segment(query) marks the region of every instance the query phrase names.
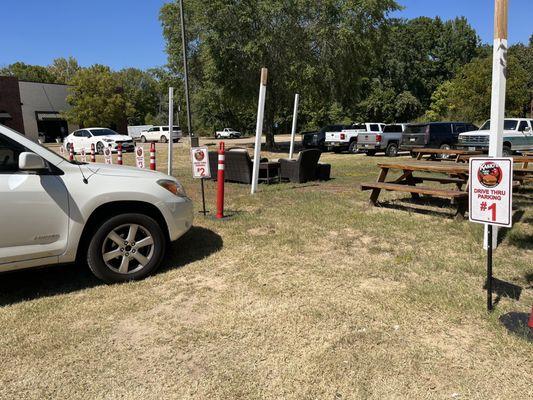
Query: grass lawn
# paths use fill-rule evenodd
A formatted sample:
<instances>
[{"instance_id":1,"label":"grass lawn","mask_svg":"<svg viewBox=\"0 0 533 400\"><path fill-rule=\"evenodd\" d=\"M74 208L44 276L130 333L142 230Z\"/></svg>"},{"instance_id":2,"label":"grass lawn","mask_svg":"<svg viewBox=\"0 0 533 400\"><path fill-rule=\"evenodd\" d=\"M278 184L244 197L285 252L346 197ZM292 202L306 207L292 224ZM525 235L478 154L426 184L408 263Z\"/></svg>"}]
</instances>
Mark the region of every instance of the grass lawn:
<instances>
[{"instance_id":1,"label":"grass lawn","mask_svg":"<svg viewBox=\"0 0 533 400\"><path fill-rule=\"evenodd\" d=\"M372 209L368 204L369 193L358 191L360 181L377 179L377 157L324 154L322 160L332 164L333 180L323 183L259 185L260 193L250 197L248 185L226 184L226 205L232 217L222 222L198 215L193 230L173 245L163 268L156 275L141 282L108 286L99 283L87 270L76 265L2 275L0 279L0 399L52 398L119 399L295 399L416 398L515 399L532 397L533 344L518 335L509 334L498 319L512 312L529 314L533 300L533 188L525 189L515 196L518 220L495 254L495 277L524 288L519 300L502 297L492 315L485 312L485 255L482 249L482 225L454 222L451 208L435 202L422 206L408 202L409 194L384 193L385 206ZM175 158L176 172L200 210L200 182L192 180L187 148L181 143ZM206 182L208 206L214 215L216 183ZM160 157L158 167L164 171L164 159ZM284 154L263 154L274 159ZM133 165L131 153L124 160Z\"/></svg>"}]
</instances>

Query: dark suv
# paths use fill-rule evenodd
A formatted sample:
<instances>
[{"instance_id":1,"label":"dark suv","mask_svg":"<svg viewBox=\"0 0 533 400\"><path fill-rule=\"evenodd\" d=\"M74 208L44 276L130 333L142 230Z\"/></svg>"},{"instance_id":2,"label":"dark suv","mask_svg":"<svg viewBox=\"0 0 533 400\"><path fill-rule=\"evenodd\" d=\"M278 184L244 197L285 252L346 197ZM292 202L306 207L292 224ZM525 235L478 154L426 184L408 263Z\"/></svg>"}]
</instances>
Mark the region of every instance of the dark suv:
<instances>
[{"instance_id":1,"label":"dark suv","mask_svg":"<svg viewBox=\"0 0 533 400\"><path fill-rule=\"evenodd\" d=\"M410 150L421 147L430 148L435 148L450 149L456 145L458 141L458 137L460 133L476 130L478 129L474 124L463 122L430 122L432 123L409 124L403 133L401 145L401 150Z\"/></svg>"}]
</instances>

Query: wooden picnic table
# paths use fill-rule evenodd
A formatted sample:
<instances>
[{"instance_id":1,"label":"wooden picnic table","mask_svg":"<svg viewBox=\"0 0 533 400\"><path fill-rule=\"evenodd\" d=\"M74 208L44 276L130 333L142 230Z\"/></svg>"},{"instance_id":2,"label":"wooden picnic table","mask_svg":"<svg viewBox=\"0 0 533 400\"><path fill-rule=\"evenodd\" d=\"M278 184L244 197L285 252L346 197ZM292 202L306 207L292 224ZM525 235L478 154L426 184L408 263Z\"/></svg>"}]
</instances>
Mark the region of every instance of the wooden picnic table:
<instances>
[{"instance_id":1,"label":"wooden picnic table","mask_svg":"<svg viewBox=\"0 0 533 400\"><path fill-rule=\"evenodd\" d=\"M382 162L377 164L381 170L376 182L361 184L361 190L372 190L370 197L370 205L376 206L381 190L405 192L410 193L413 198L418 198L420 194L430 195L431 196L451 199L451 202L457 206L455 217L460 220L464 219L464 213L466 212L468 193L469 165L465 163L457 163L414 160L405 160L397 159L396 161ZM514 167L515 177L522 183L527 180L533 175L533 170ZM425 187L415 186L426 181L433 182L437 182L441 184L455 184L457 188L453 190L445 188ZM401 176L392 181L385 181L390 170L396 170L402 172ZM416 172L422 172L443 174L443 177L413 175Z\"/></svg>"},{"instance_id":2,"label":"wooden picnic table","mask_svg":"<svg viewBox=\"0 0 533 400\"><path fill-rule=\"evenodd\" d=\"M533 164L533 155L522 155L520 156L510 156L513 158L513 162L516 163L522 163L522 168L527 169L530 162L531 163ZM477 157L474 155L461 155L458 157L458 161L463 162L468 162L470 158L475 157Z\"/></svg>"},{"instance_id":3,"label":"wooden picnic table","mask_svg":"<svg viewBox=\"0 0 533 400\"><path fill-rule=\"evenodd\" d=\"M475 151L459 149L451 149L429 148L415 148L411 150L413 154L416 154L416 160L422 160L423 156L427 155L432 156L443 156L443 159L453 159L457 162L459 162L461 156L469 155L468 156L482 155L484 153L481 151Z\"/></svg>"}]
</instances>

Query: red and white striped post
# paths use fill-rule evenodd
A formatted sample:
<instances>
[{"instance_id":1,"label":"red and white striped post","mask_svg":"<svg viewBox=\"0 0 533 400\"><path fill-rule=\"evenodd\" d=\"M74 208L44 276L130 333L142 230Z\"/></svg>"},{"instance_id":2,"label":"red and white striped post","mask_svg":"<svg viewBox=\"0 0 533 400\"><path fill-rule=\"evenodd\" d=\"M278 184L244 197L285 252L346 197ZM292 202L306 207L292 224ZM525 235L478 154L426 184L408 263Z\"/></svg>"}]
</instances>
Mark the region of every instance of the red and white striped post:
<instances>
[{"instance_id":1,"label":"red and white striped post","mask_svg":"<svg viewBox=\"0 0 533 400\"><path fill-rule=\"evenodd\" d=\"M96 162L95 150L95 146L93 142L91 145L90 156L90 161L94 163L95 162Z\"/></svg>"},{"instance_id":2,"label":"red and white striped post","mask_svg":"<svg viewBox=\"0 0 533 400\"><path fill-rule=\"evenodd\" d=\"M117 146L117 164L119 165L123 165L122 156L122 144L119 143Z\"/></svg>"},{"instance_id":3,"label":"red and white striped post","mask_svg":"<svg viewBox=\"0 0 533 400\"><path fill-rule=\"evenodd\" d=\"M74 146L72 143L69 147L69 160L72 161L74 160Z\"/></svg>"},{"instance_id":4,"label":"red and white striped post","mask_svg":"<svg viewBox=\"0 0 533 400\"><path fill-rule=\"evenodd\" d=\"M219 146L218 157L217 185L217 211L216 218L221 220L224 216L224 181L225 159L225 147L224 142L220 142Z\"/></svg>"},{"instance_id":5,"label":"red and white striped post","mask_svg":"<svg viewBox=\"0 0 533 400\"><path fill-rule=\"evenodd\" d=\"M152 142L150 146L150 170L156 170L156 156L155 143Z\"/></svg>"}]
</instances>

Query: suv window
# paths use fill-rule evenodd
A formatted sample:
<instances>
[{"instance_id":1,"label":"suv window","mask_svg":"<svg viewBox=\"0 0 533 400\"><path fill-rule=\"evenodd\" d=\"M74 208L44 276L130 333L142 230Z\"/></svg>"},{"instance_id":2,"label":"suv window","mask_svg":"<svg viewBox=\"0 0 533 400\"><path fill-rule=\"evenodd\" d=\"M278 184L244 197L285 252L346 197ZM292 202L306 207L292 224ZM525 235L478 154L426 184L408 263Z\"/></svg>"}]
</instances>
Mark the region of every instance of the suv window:
<instances>
[{"instance_id":1,"label":"suv window","mask_svg":"<svg viewBox=\"0 0 533 400\"><path fill-rule=\"evenodd\" d=\"M450 124L433 124L431 125L430 126L430 132L433 133L441 134L450 133L452 132L452 125Z\"/></svg>"},{"instance_id":2,"label":"suv window","mask_svg":"<svg viewBox=\"0 0 533 400\"><path fill-rule=\"evenodd\" d=\"M24 147L17 143L2 135L0 135L0 173L12 173L18 171L18 166L19 156L21 152L27 151Z\"/></svg>"},{"instance_id":3,"label":"suv window","mask_svg":"<svg viewBox=\"0 0 533 400\"><path fill-rule=\"evenodd\" d=\"M408 125L405 130L405 133L425 133L426 130L428 126L428 124L425 124L421 125Z\"/></svg>"},{"instance_id":4,"label":"suv window","mask_svg":"<svg viewBox=\"0 0 533 400\"><path fill-rule=\"evenodd\" d=\"M159 127L153 127L149 129L149 132L154 132L159 131Z\"/></svg>"},{"instance_id":5,"label":"suv window","mask_svg":"<svg viewBox=\"0 0 533 400\"><path fill-rule=\"evenodd\" d=\"M370 131L374 132L378 132L380 131L379 126L378 124L370 124Z\"/></svg>"},{"instance_id":6,"label":"suv window","mask_svg":"<svg viewBox=\"0 0 533 400\"><path fill-rule=\"evenodd\" d=\"M383 130L384 133L401 132L402 132L402 127L399 125L387 125L389 126L385 126Z\"/></svg>"},{"instance_id":7,"label":"suv window","mask_svg":"<svg viewBox=\"0 0 533 400\"><path fill-rule=\"evenodd\" d=\"M463 124L459 124L455 125L455 132L458 133L462 133L467 131L467 126Z\"/></svg>"},{"instance_id":8,"label":"suv window","mask_svg":"<svg viewBox=\"0 0 533 400\"><path fill-rule=\"evenodd\" d=\"M528 125L527 121L521 121L518 128L518 131L522 132L525 131L528 126Z\"/></svg>"}]
</instances>

